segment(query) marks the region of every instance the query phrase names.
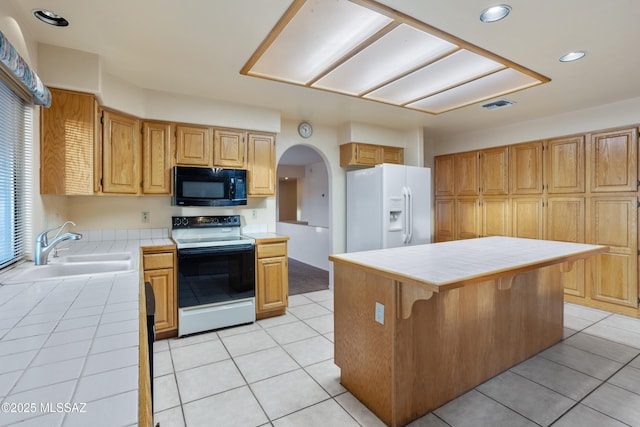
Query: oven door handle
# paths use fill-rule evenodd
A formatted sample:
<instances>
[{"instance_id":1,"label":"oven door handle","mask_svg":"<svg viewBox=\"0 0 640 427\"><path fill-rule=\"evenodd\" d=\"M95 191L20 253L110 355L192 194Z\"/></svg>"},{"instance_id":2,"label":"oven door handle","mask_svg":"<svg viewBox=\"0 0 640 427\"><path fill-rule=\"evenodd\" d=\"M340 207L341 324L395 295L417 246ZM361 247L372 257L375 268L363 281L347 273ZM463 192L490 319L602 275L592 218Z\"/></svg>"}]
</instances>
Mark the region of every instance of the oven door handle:
<instances>
[{"instance_id":1,"label":"oven door handle","mask_svg":"<svg viewBox=\"0 0 640 427\"><path fill-rule=\"evenodd\" d=\"M195 248L190 248L178 249L177 253L179 258L180 257L196 255L219 254L230 254L245 253L254 252L255 246L251 244L246 245L220 246L215 246Z\"/></svg>"}]
</instances>

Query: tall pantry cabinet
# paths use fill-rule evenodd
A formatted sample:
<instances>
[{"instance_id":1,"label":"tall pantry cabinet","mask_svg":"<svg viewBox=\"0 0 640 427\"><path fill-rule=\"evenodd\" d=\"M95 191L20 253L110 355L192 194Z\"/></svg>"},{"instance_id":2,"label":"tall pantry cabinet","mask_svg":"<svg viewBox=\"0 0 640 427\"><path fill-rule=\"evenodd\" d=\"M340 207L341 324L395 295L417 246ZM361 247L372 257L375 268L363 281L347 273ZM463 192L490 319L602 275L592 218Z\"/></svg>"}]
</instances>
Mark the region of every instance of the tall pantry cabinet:
<instances>
[{"instance_id":1,"label":"tall pantry cabinet","mask_svg":"<svg viewBox=\"0 0 640 427\"><path fill-rule=\"evenodd\" d=\"M638 129L630 127L467 152L435 157L435 241L441 241L497 235L608 245L611 251L586 261L578 261L565 277L565 300L638 317Z\"/></svg>"}]
</instances>

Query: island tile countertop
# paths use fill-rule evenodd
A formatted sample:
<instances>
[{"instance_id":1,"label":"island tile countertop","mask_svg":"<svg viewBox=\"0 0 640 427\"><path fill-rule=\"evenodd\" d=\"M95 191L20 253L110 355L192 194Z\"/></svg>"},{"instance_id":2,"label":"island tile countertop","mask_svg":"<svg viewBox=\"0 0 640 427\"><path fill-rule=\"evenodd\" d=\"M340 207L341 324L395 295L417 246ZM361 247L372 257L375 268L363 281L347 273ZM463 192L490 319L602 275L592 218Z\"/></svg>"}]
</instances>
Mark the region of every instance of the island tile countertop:
<instances>
[{"instance_id":1,"label":"island tile countertop","mask_svg":"<svg viewBox=\"0 0 640 427\"><path fill-rule=\"evenodd\" d=\"M487 237L438 243L333 255L328 258L332 261L348 263L371 269L384 276L407 283L421 286L430 291L437 292L512 274L519 271L526 271L555 263L560 259L570 262L587 254L604 253L609 249L605 246L507 237Z\"/></svg>"},{"instance_id":2,"label":"island tile countertop","mask_svg":"<svg viewBox=\"0 0 640 427\"><path fill-rule=\"evenodd\" d=\"M255 233L243 233L243 237L244 236L254 239L258 243L267 243L270 241L274 241L289 240L289 236L280 235L275 233L267 232L257 232Z\"/></svg>"},{"instance_id":3,"label":"island tile countertop","mask_svg":"<svg viewBox=\"0 0 640 427\"><path fill-rule=\"evenodd\" d=\"M12 425L26 419L25 425L68 426L132 426L138 423L139 308L140 274L139 269L140 247L174 245L165 228L144 232L103 236L109 239L123 238L119 240L102 240L100 233L88 232L81 241L63 243L61 257L69 255L126 252L132 253L131 270L12 284L2 284L13 274L10 270L0 275L0 426Z\"/></svg>"}]
</instances>

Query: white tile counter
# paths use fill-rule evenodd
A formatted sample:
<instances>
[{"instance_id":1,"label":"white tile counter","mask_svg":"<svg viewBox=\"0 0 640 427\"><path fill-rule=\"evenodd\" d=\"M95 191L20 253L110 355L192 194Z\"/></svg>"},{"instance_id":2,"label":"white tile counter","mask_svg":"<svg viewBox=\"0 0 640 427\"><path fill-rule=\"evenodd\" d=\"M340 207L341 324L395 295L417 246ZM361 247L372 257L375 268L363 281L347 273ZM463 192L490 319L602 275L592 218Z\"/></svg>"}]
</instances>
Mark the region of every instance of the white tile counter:
<instances>
[{"instance_id":1,"label":"white tile counter","mask_svg":"<svg viewBox=\"0 0 640 427\"><path fill-rule=\"evenodd\" d=\"M141 246L173 245L166 230L134 232L130 237L122 235L123 240L100 240L119 236L104 236L99 232L89 232L82 241L64 242L59 256L116 252L132 252L132 270L126 272L106 273L15 284L1 284L12 274L11 270L0 276L0 426L11 425L26 419L25 425L68 426L121 426L138 425L139 302L140 278L139 265L139 250Z\"/></svg>"},{"instance_id":2,"label":"white tile counter","mask_svg":"<svg viewBox=\"0 0 640 427\"><path fill-rule=\"evenodd\" d=\"M515 270L535 269L545 264L564 258L571 259L582 254L604 252L606 247L600 246L562 242L505 237L490 237L429 244L334 255L330 256L330 260L336 262L344 262L374 269L378 273L409 283L423 286L435 292L462 286L469 283L485 280L489 276L495 277L510 274Z\"/></svg>"}]
</instances>

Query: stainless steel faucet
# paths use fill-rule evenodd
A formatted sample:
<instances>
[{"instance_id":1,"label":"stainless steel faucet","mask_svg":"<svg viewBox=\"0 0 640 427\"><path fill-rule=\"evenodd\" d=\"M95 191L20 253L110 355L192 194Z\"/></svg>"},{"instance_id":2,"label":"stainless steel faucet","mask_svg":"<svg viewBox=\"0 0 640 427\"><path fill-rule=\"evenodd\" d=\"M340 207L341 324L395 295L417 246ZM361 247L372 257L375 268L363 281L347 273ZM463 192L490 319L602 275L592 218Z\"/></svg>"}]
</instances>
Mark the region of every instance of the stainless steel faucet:
<instances>
[{"instance_id":1,"label":"stainless steel faucet","mask_svg":"<svg viewBox=\"0 0 640 427\"><path fill-rule=\"evenodd\" d=\"M46 265L48 260L48 256L51 250L59 243L66 240L79 240L82 238L82 234L68 232L70 233L60 234L62 232L66 225L70 224L76 227L76 224L72 221L67 221L61 225L45 230L36 236L35 253L35 265ZM50 243L48 237L48 233L57 229L58 231Z\"/></svg>"}]
</instances>

